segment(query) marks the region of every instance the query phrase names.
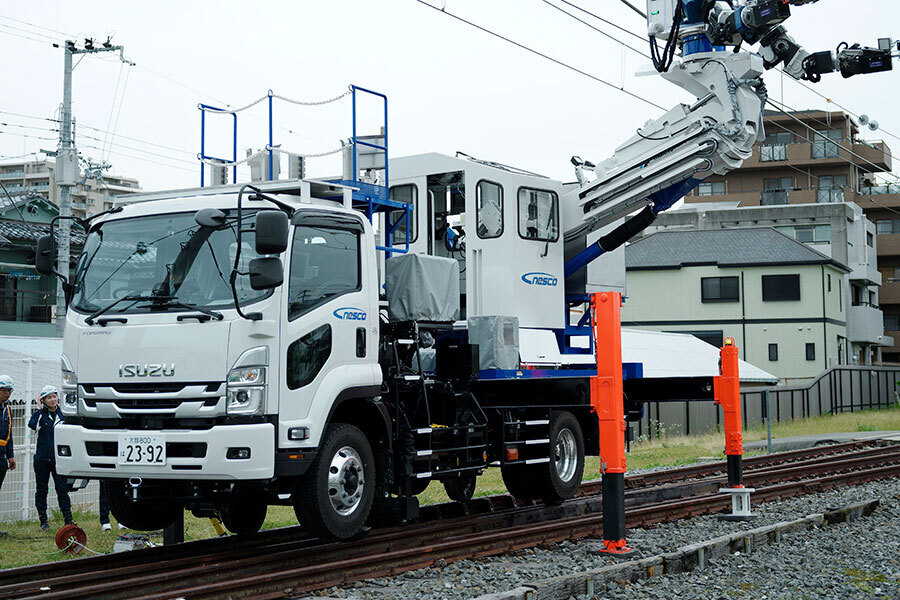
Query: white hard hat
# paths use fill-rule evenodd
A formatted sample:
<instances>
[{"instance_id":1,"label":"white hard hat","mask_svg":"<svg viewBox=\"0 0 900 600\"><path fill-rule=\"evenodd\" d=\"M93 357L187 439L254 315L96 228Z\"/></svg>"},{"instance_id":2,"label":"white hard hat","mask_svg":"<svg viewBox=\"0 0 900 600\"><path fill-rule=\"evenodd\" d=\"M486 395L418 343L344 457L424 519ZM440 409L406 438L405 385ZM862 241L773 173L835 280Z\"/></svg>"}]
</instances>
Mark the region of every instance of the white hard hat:
<instances>
[{"instance_id":1,"label":"white hard hat","mask_svg":"<svg viewBox=\"0 0 900 600\"><path fill-rule=\"evenodd\" d=\"M0 389L8 389L13 390L14 388L13 381L11 377L7 375L0 375Z\"/></svg>"},{"instance_id":2,"label":"white hard hat","mask_svg":"<svg viewBox=\"0 0 900 600\"><path fill-rule=\"evenodd\" d=\"M49 395L54 394L58 394L57 390L53 385L44 386L39 395L39 398L42 399Z\"/></svg>"}]
</instances>

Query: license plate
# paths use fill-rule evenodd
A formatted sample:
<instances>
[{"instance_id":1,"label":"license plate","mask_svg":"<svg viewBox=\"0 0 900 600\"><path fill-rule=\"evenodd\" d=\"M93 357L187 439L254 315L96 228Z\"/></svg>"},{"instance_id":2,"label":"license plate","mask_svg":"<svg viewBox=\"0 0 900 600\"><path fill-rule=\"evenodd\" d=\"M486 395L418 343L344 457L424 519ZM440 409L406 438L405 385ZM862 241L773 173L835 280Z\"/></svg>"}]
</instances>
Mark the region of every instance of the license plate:
<instances>
[{"instance_id":1,"label":"license plate","mask_svg":"<svg viewBox=\"0 0 900 600\"><path fill-rule=\"evenodd\" d=\"M129 434L119 436L118 447L118 464L125 465L165 466L166 462L166 448L164 435L135 435Z\"/></svg>"}]
</instances>

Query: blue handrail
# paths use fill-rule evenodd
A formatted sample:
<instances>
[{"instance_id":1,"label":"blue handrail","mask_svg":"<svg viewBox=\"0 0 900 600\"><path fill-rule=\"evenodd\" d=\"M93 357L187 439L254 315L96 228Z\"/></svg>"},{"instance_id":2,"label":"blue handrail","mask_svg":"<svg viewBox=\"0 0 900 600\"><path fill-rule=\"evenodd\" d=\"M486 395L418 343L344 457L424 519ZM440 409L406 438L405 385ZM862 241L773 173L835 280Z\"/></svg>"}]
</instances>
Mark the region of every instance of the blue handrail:
<instances>
[{"instance_id":1,"label":"blue handrail","mask_svg":"<svg viewBox=\"0 0 900 600\"><path fill-rule=\"evenodd\" d=\"M200 187L204 187L205 183L205 165L204 160L216 160L233 165L233 183L237 182L236 176L237 150L237 114L233 111L201 103L197 106L201 113L201 149L198 157L201 161L200 170ZM230 161L223 158L205 154L205 116L207 111L217 112L223 114L231 114L233 118L233 156Z\"/></svg>"}]
</instances>

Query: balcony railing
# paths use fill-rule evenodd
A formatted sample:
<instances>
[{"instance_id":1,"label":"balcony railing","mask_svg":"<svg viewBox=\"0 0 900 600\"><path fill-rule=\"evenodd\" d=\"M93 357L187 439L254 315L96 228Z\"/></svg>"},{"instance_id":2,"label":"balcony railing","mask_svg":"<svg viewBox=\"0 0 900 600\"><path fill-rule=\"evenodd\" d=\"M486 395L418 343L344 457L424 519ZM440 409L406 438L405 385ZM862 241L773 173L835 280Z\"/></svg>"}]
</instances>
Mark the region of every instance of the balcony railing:
<instances>
[{"instance_id":1,"label":"balcony railing","mask_svg":"<svg viewBox=\"0 0 900 600\"><path fill-rule=\"evenodd\" d=\"M838 203L844 201L844 188L835 188L833 189L818 189L816 199L818 203Z\"/></svg>"},{"instance_id":2,"label":"balcony railing","mask_svg":"<svg viewBox=\"0 0 900 600\"><path fill-rule=\"evenodd\" d=\"M860 194L865 195L877 195L896 194L900 194L900 184L882 184L884 185L868 186L860 186Z\"/></svg>"},{"instance_id":3,"label":"balcony railing","mask_svg":"<svg viewBox=\"0 0 900 600\"><path fill-rule=\"evenodd\" d=\"M24 290L0 290L0 321L32 322L47 323L51 322L51 307L55 305L55 293L51 292Z\"/></svg>"},{"instance_id":4,"label":"balcony railing","mask_svg":"<svg viewBox=\"0 0 900 600\"><path fill-rule=\"evenodd\" d=\"M764 162L783 161L787 160L787 145L764 145L760 147L760 161Z\"/></svg>"},{"instance_id":5,"label":"balcony railing","mask_svg":"<svg viewBox=\"0 0 900 600\"><path fill-rule=\"evenodd\" d=\"M765 191L761 192L760 201L760 205L785 205L789 204L789 192L785 190L774 190L772 191Z\"/></svg>"},{"instance_id":6,"label":"balcony railing","mask_svg":"<svg viewBox=\"0 0 900 600\"><path fill-rule=\"evenodd\" d=\"M6 179L21 178L25 175L23 170L18 171L4 172L0 173L0 179Z\"/></svg>"}]
</instances>

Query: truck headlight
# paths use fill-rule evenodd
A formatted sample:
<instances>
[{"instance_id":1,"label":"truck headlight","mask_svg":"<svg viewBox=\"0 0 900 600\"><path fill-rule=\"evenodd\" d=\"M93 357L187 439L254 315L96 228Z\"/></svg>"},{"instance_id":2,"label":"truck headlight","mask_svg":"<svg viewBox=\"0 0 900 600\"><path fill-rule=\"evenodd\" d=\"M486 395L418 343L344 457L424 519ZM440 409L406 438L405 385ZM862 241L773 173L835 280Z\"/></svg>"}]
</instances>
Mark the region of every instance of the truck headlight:
<instances>
[{"instance_id":1,"label":"truck headlight","mask_svg":"<svg viewBox=\"0 0 900 600\"><path fill-rule=\"evenodd\" d=\"M62 383L63 387L74 387L78 385L77 376L74 372L66 370L62 370Z\"/></svg>"},{"instance_id":2,"label":"truck headlight","mask_svg":"<svg viewBox=\"0 0 900 600\"><path fill-rule=\"evenodd\" d=\"M227 414L261 414L265 411L266 388L265 384L266 372L266 367L255 367L233 369L228 376L226 410Z\"/></svg>"},{"instance_id":3,"label":"truck headlight","mask_svg":"<svg viewBox=\"0 0 900 600\"><path fill-rule=\"evenodd\" d=\"M59 403L62 414L70 416L77 415L78 409L77 382L77 377L75 372L66 369L62 369L62 385L59 396Z\"/></svg>"}]
</instances>

